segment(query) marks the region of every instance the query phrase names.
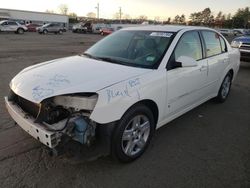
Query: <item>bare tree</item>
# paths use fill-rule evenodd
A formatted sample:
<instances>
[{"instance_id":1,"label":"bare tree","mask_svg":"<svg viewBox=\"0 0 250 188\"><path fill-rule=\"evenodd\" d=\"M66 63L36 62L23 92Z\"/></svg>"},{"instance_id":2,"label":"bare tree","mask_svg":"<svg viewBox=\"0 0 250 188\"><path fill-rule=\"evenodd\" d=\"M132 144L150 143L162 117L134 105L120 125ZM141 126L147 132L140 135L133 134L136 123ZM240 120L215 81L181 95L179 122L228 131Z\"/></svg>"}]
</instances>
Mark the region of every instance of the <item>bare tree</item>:
<instances>
[{"instance_id":1,"label":"bare tree","mask_svg":"<svg viewBox=\"0 0 250 188\"><path fill-rule=\"evenodd\" d=\"M59 12L62 14L67 15L68 13L68 9L69 11L68 5L64 4L63 4L59 5L58 9L59 7Z\"/></svg>"},{"instance_id":2,"label":"bare tree","mask_svg":"<svg viewBox=\"0 0 250 188\"><path fill-rule=\"evenodd\" d=\"M146 21L147 20L147 16L143 15L140 15L139 18L141 21Z\"/></svg>"}]
</instances>

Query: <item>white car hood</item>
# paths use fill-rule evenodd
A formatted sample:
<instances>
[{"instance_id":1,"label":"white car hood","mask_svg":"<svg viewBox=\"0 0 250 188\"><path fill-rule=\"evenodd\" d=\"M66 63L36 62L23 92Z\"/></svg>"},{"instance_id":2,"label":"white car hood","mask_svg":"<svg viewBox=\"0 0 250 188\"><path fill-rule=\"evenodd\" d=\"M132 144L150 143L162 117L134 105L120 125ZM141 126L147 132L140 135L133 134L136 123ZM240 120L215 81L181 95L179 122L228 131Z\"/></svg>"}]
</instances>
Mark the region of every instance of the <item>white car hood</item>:
<instances>
[{"instance_id":1,"label":"white car hood","mask_svg":"<svg viewBox=\"0 0 250 188\"><path fill-rule=\"evenodd\" d=\"M87 58L80 56L73 56L71 57L63 58L39 64L26 68L13 78L10 84L11 89L18 95L28 100L33 102L38 103L47 98L64 94L87 92L97 92L97 91L114 84L145 73L151 71L150 69L146 69L126 66L114 64L110 63Z\"/></svg>"}]
</instances>

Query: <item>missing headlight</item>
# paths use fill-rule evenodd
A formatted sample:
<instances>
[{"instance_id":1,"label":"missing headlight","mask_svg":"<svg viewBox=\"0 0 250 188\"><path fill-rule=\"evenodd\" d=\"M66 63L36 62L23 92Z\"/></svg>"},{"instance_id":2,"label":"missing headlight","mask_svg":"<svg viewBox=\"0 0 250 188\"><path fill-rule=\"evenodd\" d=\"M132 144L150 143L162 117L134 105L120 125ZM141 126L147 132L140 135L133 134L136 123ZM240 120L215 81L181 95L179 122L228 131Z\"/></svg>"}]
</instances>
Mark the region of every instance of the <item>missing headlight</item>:
<instances>
[{"instance_id":1,"label":"missing headlight","mask_svg":"<svg viewBox=\"0 0 250 188\"><path fill-rule=\"evenodd\" d=\"M43 102L40 108L39 113L36 119L36 122L45 122L49 124L53 124L57 123L62 120L67 118L70 114L70 112L66 109L61 106L53 106L53 104L46 101L44 102Z\"/></svg>"}]
</instances>

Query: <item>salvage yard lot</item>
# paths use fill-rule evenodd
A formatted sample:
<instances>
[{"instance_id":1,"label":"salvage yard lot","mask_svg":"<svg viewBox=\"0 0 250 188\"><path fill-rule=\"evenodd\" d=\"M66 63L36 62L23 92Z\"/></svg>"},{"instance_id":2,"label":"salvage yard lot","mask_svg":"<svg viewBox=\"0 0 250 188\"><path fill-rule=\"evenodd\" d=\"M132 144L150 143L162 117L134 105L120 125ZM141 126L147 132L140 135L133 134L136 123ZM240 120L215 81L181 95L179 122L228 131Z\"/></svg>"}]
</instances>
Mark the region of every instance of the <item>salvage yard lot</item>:
<instances>
[{"instance_id":1,"label":"salvage yard lot","mask_svg":"<svg viewBox=\"0 0 250 188\"><path fill-rule=\"evenodd\" d=\"M127 165L116 163L108 158L102 158L90 162L80 161L76 159L71 159L65 156L56 158L48 156L43 146L24 132L12 121L5 109L3 97L8 94L8 85L10 80L22 69L30 65L57 58L78 54L103 37L98 35L84 34L73 34L68 32L61 35L40 35L36 33L27 33L23 35L7 34L0 34L0 153L0 187L110 187L158 187L224 187L229 188L242 187L250 187L250 63L242 62L238 76L232 87L228 100L223 104L216 104L213 100L208 102L182 116L157 131L148 150L139 160Z\"/></svg>"}]
</instances>

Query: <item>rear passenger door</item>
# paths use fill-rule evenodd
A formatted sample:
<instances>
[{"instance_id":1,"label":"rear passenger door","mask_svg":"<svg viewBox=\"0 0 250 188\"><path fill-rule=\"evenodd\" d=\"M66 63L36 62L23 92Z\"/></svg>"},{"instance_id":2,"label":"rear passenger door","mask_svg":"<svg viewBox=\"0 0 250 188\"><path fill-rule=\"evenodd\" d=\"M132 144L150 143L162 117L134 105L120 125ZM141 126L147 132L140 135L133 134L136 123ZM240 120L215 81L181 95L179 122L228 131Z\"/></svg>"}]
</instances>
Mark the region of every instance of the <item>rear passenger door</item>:
<instances>
[{"instance_id":1,"label":"rear passenger door","mask_svg":"<svg viewBox=\"0 0 250 188\"><path fill-rule=\"evenodd\" d=\"M218 92L214 90L218 87L219 81L224 70L228 65L229 63L229 56L227 52L227 46L224 39L217 33L213 31L201 31L204 40L205 46L205 54L207 58L208 62L209 69L208 74L208 78L207 82L209 87L211 87L211 92Z\"/></svg>"}]
</instances>

